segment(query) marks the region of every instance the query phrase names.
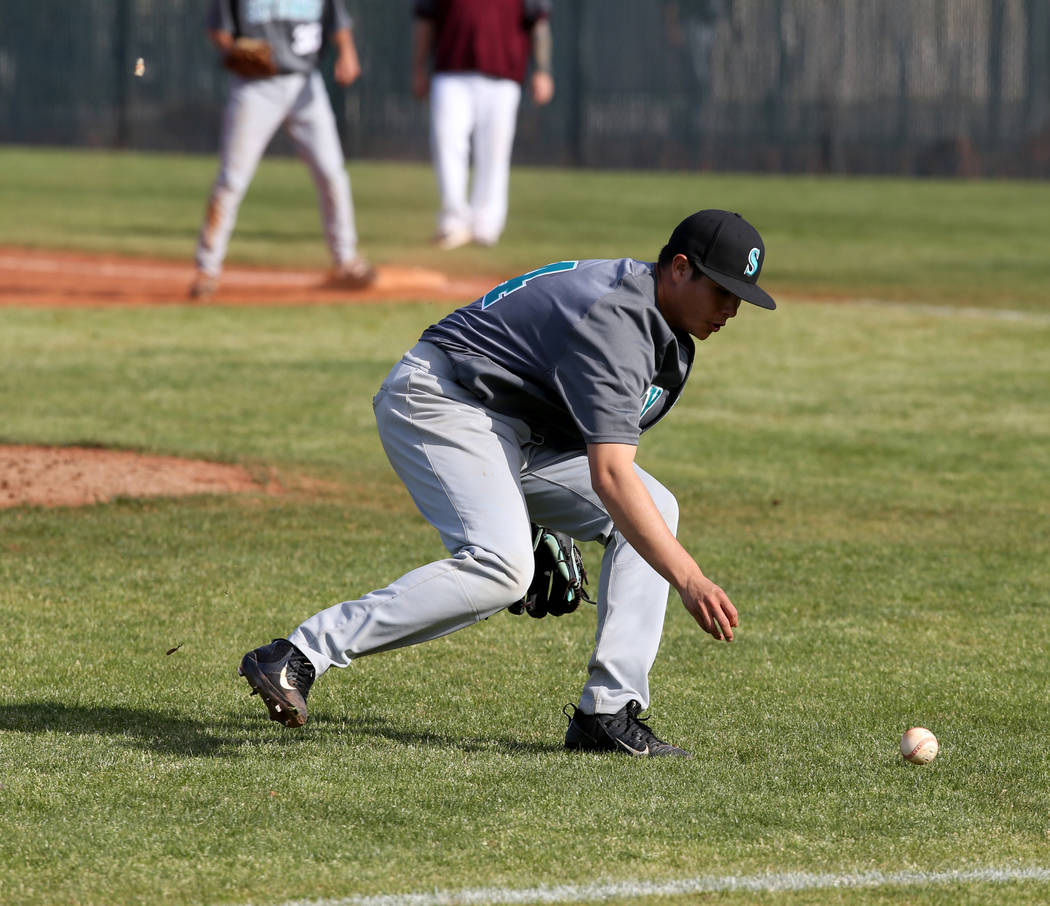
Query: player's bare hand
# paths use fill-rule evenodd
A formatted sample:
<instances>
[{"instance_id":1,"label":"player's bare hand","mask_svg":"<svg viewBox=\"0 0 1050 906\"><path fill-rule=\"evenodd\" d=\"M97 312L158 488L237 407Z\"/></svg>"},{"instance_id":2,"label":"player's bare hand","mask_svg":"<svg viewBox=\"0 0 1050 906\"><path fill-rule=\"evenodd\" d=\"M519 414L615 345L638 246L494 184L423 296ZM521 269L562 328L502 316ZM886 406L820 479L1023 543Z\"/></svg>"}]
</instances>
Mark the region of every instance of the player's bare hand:
<instances>
[{"instance_id":1,"label":"player's bare hand","mask_svg":"<svg viewBox=\"0 0 1050 906\"><path fill-rule=\"evenodd\" d=\"M337 57L334 69L334 73L335 81L340 85L345 86L349 86L360 77L362 71L358 56L354 53L342 53Z\"/></svg>"},{"instance_id":2,"label":"player's bare hand","mask_svg":"<svg viewBox=\"0 0 1050 906\"><path fill-rule=\"evenodd\" d=\"M681 597L686 608L703 630L717 639L729 642L733 640L733 627L738 626L738 612L723 589L705 578L700 583L681 590Z\"/></svg>"},{"instance_id":3,"label":"player's bare hand","mask_svg":"<svg viewBox=\"0 0 1050 906\"><path fill-rule=\"evenodd\" d=\"M547 104L552 100L554 93L554 80L550 73L543 71L536 71L531 75L530 85L531 95L533 100L536 104L541 106Z\"/></svg>"}]
</instances>

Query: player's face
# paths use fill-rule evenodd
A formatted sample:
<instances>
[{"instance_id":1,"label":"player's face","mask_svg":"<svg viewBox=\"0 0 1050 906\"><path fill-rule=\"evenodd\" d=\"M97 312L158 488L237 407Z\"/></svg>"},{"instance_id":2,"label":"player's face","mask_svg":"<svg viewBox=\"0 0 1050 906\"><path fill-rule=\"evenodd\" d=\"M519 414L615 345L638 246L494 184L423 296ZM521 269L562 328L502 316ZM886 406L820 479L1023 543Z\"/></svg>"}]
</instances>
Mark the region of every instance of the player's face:
<instances>
[{"instance_id":1,"label":"player's face","mask_svg":"<svg viewBox=\"0 0 1050 906\"><path fill-rule=\"evenodd\" d=\"M673 328L684 330L701 341L723 328L729 319L736 315L740 304L740 299L704 275L694 280L692 267L684 256L676 256L660 289L661 310L665 318Z\"/></svg>"}]
</instances>

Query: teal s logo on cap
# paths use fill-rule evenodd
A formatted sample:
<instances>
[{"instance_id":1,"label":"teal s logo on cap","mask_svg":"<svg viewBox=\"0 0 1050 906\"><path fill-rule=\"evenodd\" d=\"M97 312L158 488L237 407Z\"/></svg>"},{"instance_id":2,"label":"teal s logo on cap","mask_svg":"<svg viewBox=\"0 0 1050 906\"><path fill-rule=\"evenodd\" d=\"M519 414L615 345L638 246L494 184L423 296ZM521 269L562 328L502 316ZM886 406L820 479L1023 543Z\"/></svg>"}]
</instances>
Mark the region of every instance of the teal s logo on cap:
<instances>
[{"instance_id":1,"label":"teal s logo on cap","mask_svg":"<svg viewBox=\"0 0 1050 906\"><path fill-rule=\"evenodd\" d=\"M751 249L748 255L748 265L744 272L744 275L749 277L755 274L758 270L760 257L760 249L756 247Z\"/></svg>"},{"instance_id":2,"label":"teal s logo on cap","mask_svg":"<svg viewBox=\"0 0 1050 906\"><path fill-rule=\"evenodd\" d=\"M775 309L776 304L766 291L757 285L765 264L766 246L757 230L738 213L705 208L687 217L675 227L661 255L664 260L672 260L675 254L684 255L697 271L705 275L723 289L742 300L770 310Z\"/></svg>"}]
</instances>

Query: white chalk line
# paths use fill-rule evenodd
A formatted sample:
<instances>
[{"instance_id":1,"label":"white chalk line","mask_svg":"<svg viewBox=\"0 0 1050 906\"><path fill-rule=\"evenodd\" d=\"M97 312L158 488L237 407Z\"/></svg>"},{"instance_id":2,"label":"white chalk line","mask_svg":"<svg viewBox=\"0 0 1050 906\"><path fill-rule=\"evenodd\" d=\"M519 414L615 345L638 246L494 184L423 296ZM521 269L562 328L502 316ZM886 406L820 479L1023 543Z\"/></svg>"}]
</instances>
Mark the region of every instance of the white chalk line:
<instances>
[{"instance_id":1,"label":"white chalk line","mask_svg":"<svg viewBox=\"0 0 1050 906\"><path fill-rule=\"evenodd\" d=\"M811 891L827 889L861 889L881 887L918 887L960 884L1045 883L1050 882L1050 867L1028 867L1002 868L991 867L934 871L915 870L891 872L872 871L855 873L825 874L797 872L701 877L658 882L641 880L573 885L544 885L527 888L505 888L497 887L324 899L304 899L284 902L281 906L478 906L539 903L554 904L590 902L619 898L632 900L648 897L732 892L773 893Z\"/></svg>"}]
</instances>

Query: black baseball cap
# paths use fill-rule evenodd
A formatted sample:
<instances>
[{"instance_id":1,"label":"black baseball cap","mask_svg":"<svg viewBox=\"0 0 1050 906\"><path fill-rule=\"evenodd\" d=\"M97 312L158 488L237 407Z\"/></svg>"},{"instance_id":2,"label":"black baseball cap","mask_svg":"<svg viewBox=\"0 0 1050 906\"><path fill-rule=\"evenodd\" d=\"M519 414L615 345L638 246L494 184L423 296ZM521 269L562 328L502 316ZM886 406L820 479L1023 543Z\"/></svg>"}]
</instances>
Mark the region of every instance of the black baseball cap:
<instances>
[{"instance_id":1,"label":"black baseball cap","mask_svg":"<svg viewBox=\"0 0 1050 906\"><path fill-rule=\"evenodd\" d=\"M694 266L720 286L742 299L769 310L777 308L774 300L756 284L766 255L764 244L757 230L739 214L723 210L705 209L690 215L675 228L668 242L668 251L673 255L683 253Z\"/></svg>"}]
</instances>

